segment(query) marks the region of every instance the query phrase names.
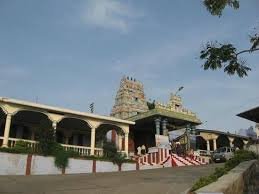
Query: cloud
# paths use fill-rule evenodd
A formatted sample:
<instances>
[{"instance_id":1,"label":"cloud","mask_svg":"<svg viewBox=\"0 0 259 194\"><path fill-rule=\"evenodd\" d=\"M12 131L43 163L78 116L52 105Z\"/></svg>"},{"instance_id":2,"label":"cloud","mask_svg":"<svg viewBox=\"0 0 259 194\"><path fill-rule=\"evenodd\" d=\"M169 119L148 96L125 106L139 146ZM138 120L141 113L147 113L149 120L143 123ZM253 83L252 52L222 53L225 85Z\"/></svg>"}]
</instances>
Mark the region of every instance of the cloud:
<instances>
[{"instance_id":1,"label":"cloud","mask_svg":"<svg viewBox=\"0 0 259 194\"><path fill-rule=\"evenodd\" d=\"M146 76L146 79L159 78L158 73L163 69L168 69L177 71L182 64L182 61L187 57L192 57L194 58L199 56L199 52L202 44L214 39L218 37L225 38L229 37L229 31L233 29L227 28L221 31L216 31L214 27L207 30L205 30L201 33L198 28L190 29L180 40L174 37L170 37L164 41L162 41L154 45L146 47L145 44L143 47L140 45L132 52L125 57L117 60L113 63L112 69L115 73L119 73L123 74L126 72L133 73L134 71L135 76Z\"/></svg>"},{"instance_id":2,"label":"cloud","mask_svg":"<svg viewBox=\"0 0 259 194\"><path fill-rule=\"evenodd\" d=\"M123 32L127 32L129 29L131 25L137 18L141 17L141 15L135 11L133 11L131 7L127 4L121 1L109 0L90 0L87 4L87 8L85 13L84 14L84 19L89 25L93 25L97 27L108 29L113 29L118 30Z\"/></svg>"}]
</instances>

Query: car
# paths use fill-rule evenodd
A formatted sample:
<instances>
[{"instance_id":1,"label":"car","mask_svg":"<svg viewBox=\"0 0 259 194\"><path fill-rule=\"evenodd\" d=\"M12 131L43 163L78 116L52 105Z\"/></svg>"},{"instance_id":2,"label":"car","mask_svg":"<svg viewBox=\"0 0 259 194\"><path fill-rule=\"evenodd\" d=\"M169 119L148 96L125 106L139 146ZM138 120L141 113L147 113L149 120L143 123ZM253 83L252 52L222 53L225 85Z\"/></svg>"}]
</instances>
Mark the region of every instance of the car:
<instances>
[{"instance_id":1,"label":"car","mask_svg":"<svg viewBox=\"0 0 259 194\"><path fill-rule=\"evenodd\" d=\"M222 148L218 148L217 151L216 149L212 155L212 160L215 162L224 162L233 158L234 156L234 150L235 152L234 148L228 147L220 147Z\"/></svg>"}]
</instances>

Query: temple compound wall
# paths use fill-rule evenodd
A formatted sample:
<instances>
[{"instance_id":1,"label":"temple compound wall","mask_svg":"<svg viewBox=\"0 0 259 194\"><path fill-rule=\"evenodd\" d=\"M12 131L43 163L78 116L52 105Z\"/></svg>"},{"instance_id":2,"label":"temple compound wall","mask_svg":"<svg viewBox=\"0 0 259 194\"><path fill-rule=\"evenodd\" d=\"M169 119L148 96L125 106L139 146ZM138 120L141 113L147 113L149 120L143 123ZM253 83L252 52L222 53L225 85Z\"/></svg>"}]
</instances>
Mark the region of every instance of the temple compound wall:
<instances>
[{"instance_id":1,"label":"temple compound wall","mask_svg":"<svg viewBox=\"0 0 259 194\"><path fill-rule=\"evenodd\" d=\"M148 165L139 167L139 163L124 163L120 166L108 161L89 160L83 159L76 159L70 158L68 166L66 169L60 169L56 167L54 161L54 157L46 157L37 155L33 155L6 153L0 152L0 175L31 175L64 174L79 174L86 173L109 172L130 171L137 170L141 170L159 168L165 167L161 165L153 166Z\"/></svg>"}]
</instances>

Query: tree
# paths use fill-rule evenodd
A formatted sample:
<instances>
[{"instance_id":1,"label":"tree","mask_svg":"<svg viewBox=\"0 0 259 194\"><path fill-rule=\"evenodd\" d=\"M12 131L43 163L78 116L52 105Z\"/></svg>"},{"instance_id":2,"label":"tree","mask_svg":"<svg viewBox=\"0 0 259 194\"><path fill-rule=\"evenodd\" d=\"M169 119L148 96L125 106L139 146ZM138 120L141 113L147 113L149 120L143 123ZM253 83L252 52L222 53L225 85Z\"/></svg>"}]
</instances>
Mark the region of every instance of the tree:
<instances>
[{"instance_id":1,"label":"tree","mask_svg":"<svg viewBox=\"0 0 259 194\"><path fill-rule=\"evenodd\" d=\"M40 143L38 144L39 148L39 152L44 155L52 155L55 149L56 142L55 141L55 135L54 130L50 121L48 120L41 120L40 123L39 127L36 132L36 140Z\"/></svg>"},{"instance_id":2,"label":"tree","mask_svg":"<svg viewBox=\"0 0 259 194\"><path fill-rule=\"evenodd\" d=\"M242 77L247 76L249 71L252 69L247 65L246 61L241 59L239 55L246 53L252 53L259 50L259 33L255 27L253 34L249 37L250 39L251 47L243 50L238 50L232 43L224 44L220 43L216 41L214 42L208 42L200 53L200 59L205 60L203 65L204 70L215 70L224 68L224 72L230 75L237 75L242 78ZM211 14L220 17L224 9L228 6L238 10L239 6L239 0L204 0L204 5Z\"/></svg>"}]
</instances>

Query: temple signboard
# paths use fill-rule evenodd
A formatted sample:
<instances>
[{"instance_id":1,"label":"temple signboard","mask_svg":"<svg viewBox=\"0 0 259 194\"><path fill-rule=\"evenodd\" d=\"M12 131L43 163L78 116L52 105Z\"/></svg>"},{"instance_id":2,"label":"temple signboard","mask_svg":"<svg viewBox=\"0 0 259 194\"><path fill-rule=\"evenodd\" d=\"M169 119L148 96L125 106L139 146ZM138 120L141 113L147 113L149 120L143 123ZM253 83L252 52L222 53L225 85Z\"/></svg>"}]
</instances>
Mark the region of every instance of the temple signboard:
<instances>
[{"instance_id":1,"label":"temple signboard","mask_svg":"<svg viewBox=\"0 0 259 194\"><path fill-rule=\"evenodd\" d=\"M160 148L171 149L171 146L169 140L169 136L165 135L155 135L156 147Z\"/></svg>"}]
</instances>

